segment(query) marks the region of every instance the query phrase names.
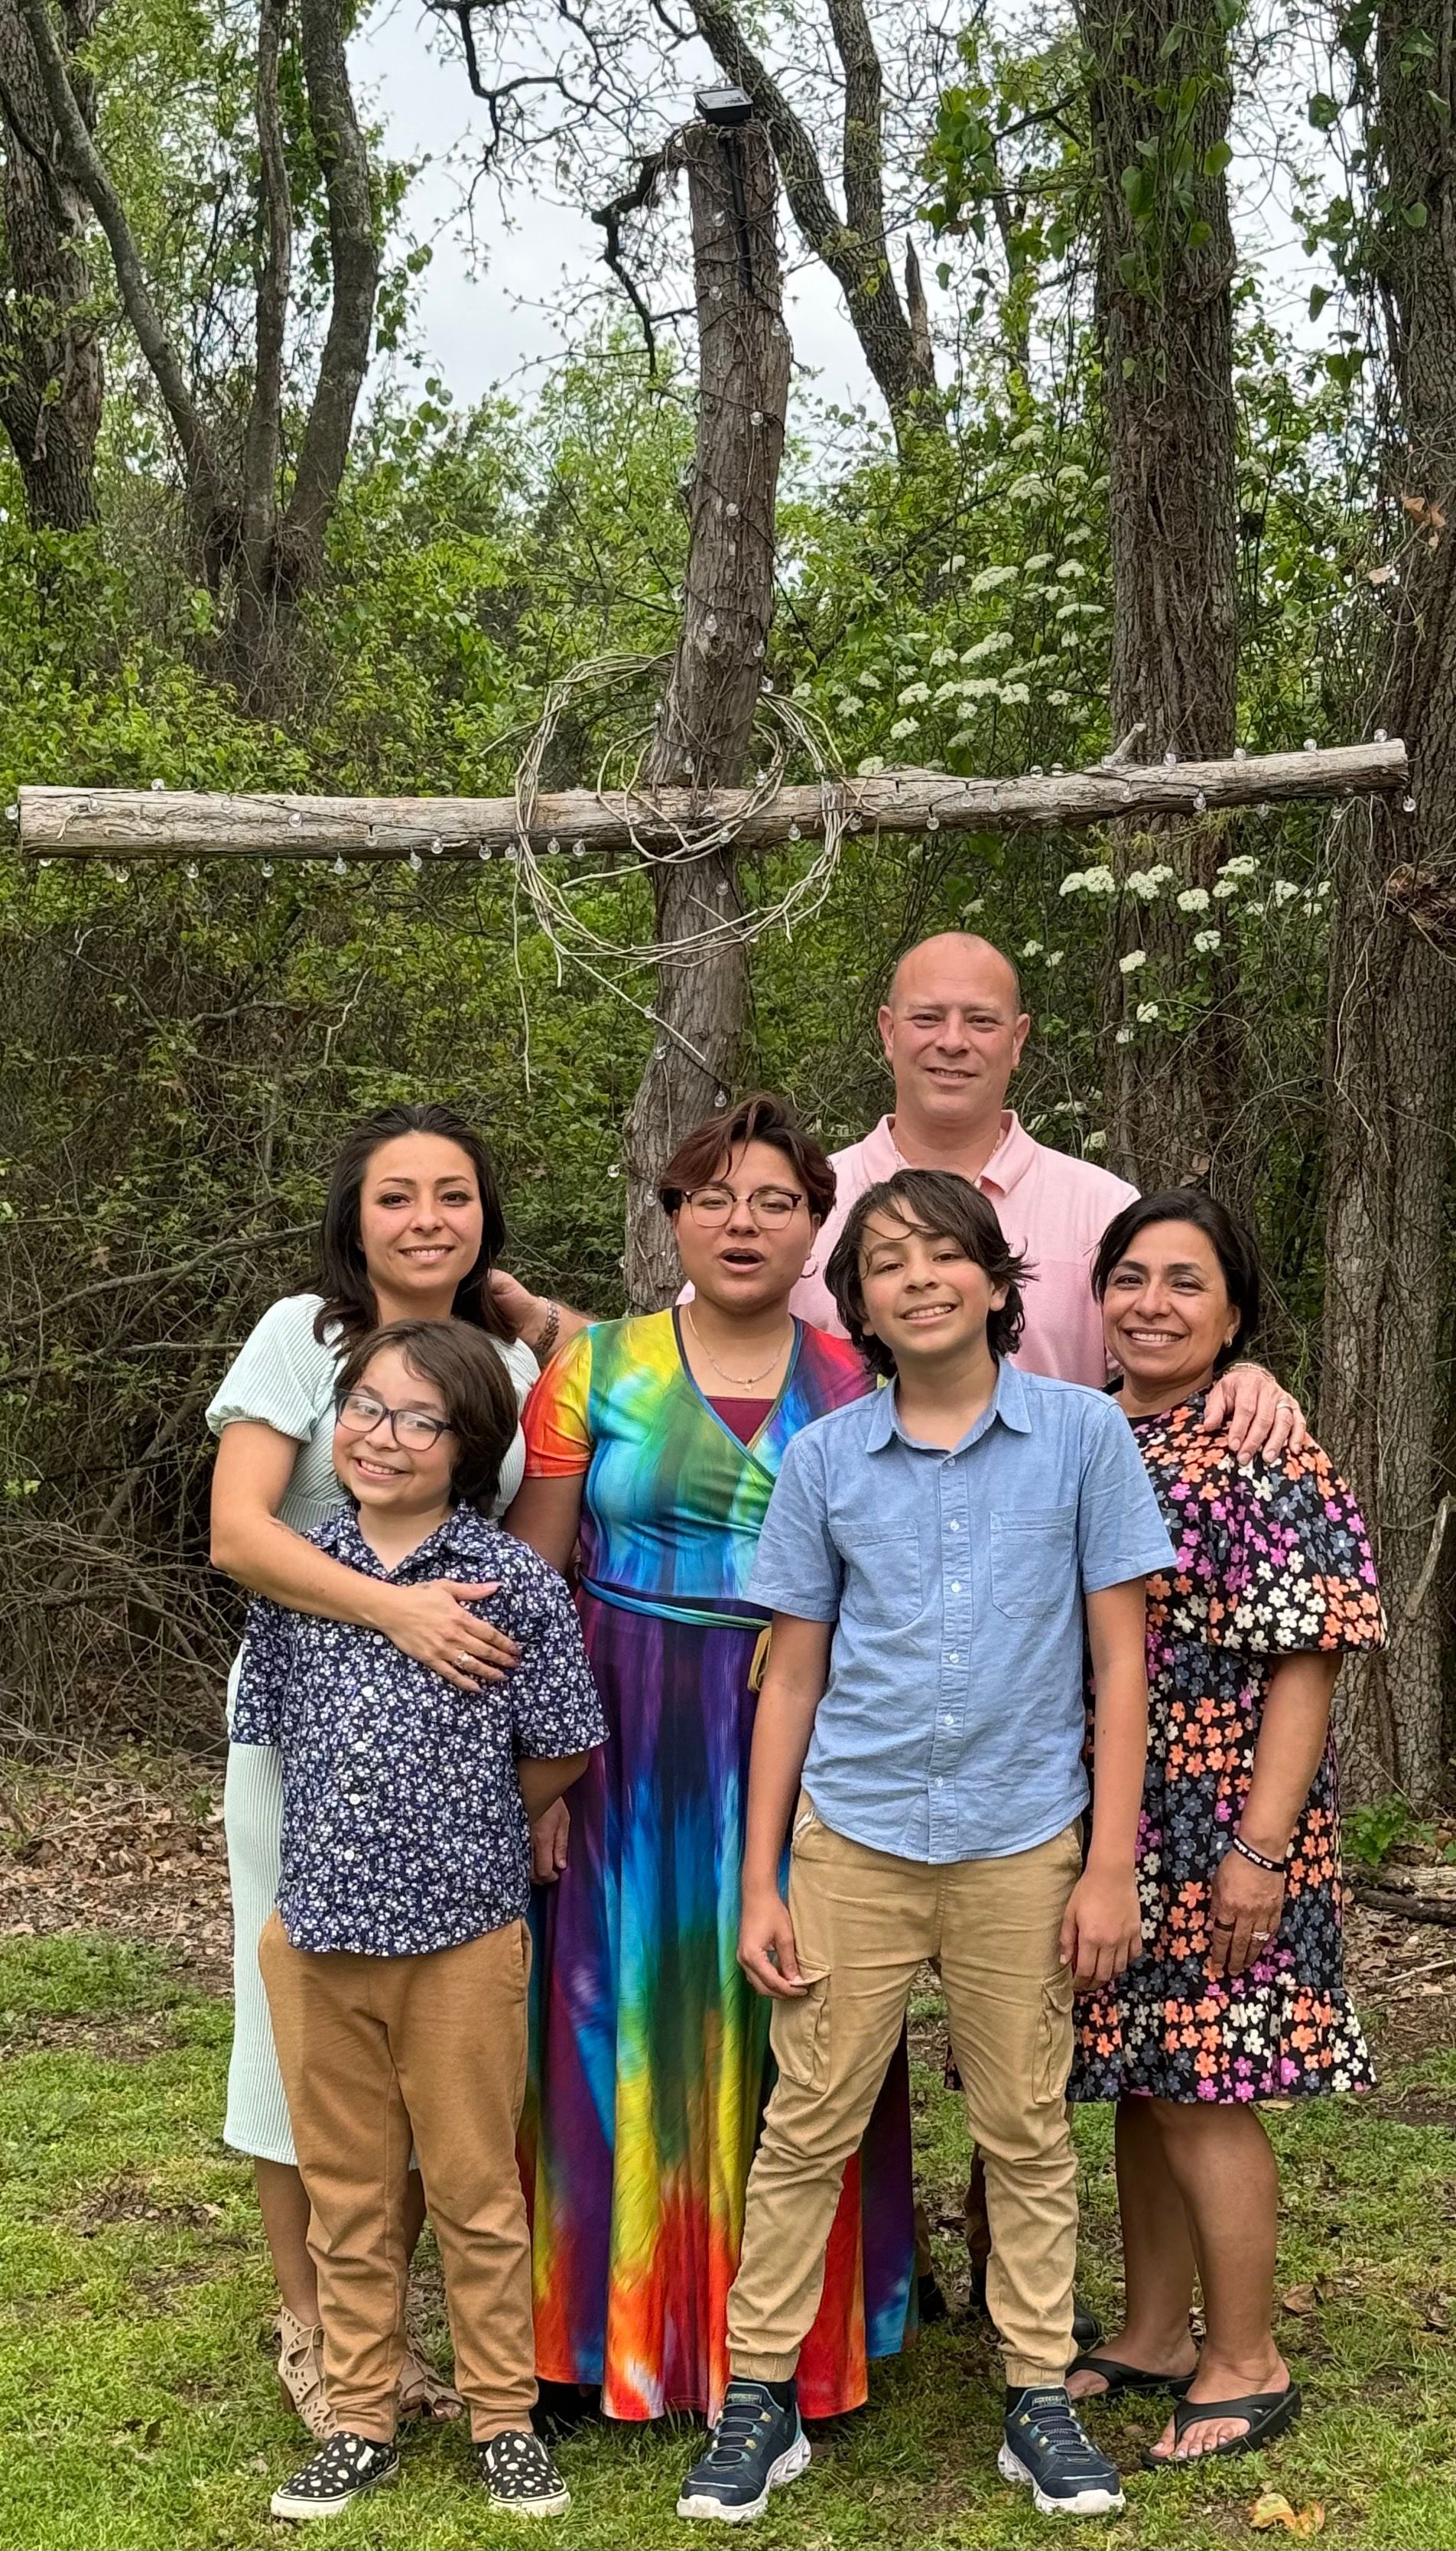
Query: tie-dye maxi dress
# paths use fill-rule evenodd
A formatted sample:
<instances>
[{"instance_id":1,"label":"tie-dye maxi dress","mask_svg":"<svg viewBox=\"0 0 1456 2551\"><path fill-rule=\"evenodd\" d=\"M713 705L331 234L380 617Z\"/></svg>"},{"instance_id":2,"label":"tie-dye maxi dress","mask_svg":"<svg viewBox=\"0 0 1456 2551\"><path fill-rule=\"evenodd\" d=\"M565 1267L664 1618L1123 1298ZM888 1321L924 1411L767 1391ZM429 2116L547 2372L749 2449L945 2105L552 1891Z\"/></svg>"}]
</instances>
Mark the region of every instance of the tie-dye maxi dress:
<instances>
[{"instance_id":1,"label":"tie-dye maxi dress","mask_svg":"<svg viewBox=\"0 0 1456 2551\"><path fill-rule=\"evenodd\" d=\"M572 1792L568 1868L535 1901L532 2076L522 2136L533 2212L537 2370L543 2380L600 2387L607 2415L641 2420L675 2409L718 2415L727 2379L726 2302L739 2254L747 2174L766 2092L768 2008L736 1967L740 1872L754 1700L749 1673L765 1618L745 1592L760 1527L786 1444L801 1427L864 1392L864 1368L846 1342L800 1323L785 1384L752 1442L741 1444L695 1385L684 1359L675 1311L594 1326L567 1344L541 1378L526 1410L528 1478L586 1474L581 1529L580 1618L612 1734ZM865 2399L867 2358L899 2351L914 2313L914 2228L908 2070L902 2041L859 2155L849 2166L828 2253L824 2300L800 2362L800 2399L807 2415L831 2415Z\"/></svg>"}]
</instances>

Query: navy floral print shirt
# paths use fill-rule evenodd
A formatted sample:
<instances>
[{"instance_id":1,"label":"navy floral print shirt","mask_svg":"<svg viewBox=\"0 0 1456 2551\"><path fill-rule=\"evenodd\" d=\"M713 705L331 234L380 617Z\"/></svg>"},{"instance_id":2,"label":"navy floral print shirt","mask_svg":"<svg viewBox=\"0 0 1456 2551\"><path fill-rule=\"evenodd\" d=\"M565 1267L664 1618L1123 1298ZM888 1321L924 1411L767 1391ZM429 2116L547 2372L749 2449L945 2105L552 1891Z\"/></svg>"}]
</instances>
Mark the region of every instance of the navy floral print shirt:
<instances>
[{"instance_id":1,"label":"navy floral print shirt","mask_svg":"<svg viewBox=\"0 0 1456 2551\"><path fill-rule=\"evenodd\" d=\"M294 1948L393 1956L429 1953L467 1942L526 1914L531 1885L529 1824L515 1767L519 1758L555 1758L593 1749L608 1733L565 1582L534 1551L464 1505L391 1572L369 1548L347 1504L320 1523L306 1538L345 1565L389 1582L499 1581L499 1593L477 1608L521 1645L521 1663L501 1682L466 1693L369 1628L295 1613L262 1596L249 1603L232 1736L234 1742L280 1748L284 1806L278 1911Z\"/></svg>"}]
</instances>

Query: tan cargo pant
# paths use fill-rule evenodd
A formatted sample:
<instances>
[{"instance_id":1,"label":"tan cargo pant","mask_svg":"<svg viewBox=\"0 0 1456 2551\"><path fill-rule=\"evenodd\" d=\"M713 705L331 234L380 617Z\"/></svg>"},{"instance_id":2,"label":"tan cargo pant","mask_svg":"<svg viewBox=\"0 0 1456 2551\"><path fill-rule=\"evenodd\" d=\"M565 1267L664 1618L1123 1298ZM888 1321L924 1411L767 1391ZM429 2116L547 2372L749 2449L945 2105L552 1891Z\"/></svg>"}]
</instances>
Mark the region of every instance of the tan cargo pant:
<instances>
[{"instance_id":1,"label":"tan cargo pant","mask_svg":"<svg viewBox=\"0 0 1456 2551\"><path fill-rule=\"evenodd\" d=\"M275 1910L262 1931L259 1954L299 2162L312 2210L309 2244L318 2271L327 2390L341 2428L384 2441L394 2435L408 2264L403 2206L413 2139L443 2269L457 2379L477 2443L508 2429L529 2429L535 2392L529 2220L514 2147L526 2083L530 1938L519 1920L452 1949L398 1958L299 1951L290 1946Z\"/></svg>"},{"instance_id":2,"label":"tan cargo pant","mask_svg":"<svg viewBox=\"0 0 1456 2551\"><path fill-rule=\"evenodd\" d=\"M906 2014L918 1967L938 1957L953 2052L964 2090L971 2132L984 2155L993 2239L987 2294L1011 2385L1061 2384L1070 2356L1077 2219L1075 2159L1064 2099L1072 2053L1072 1980L1056 1951L1062 1916L1082 1866L1078 1823L1027 1853L933 1867L877 1852L829 1831L804 1797L795 1821L788 1898L807 1994L774 2003L770 2038L779 2072L749 2179L740 2266L728 2302L731 2371L767 2382L789 2379L822 2295L825 2250L846 2160L859 2143Z\"/></svg>"}]
</instances>

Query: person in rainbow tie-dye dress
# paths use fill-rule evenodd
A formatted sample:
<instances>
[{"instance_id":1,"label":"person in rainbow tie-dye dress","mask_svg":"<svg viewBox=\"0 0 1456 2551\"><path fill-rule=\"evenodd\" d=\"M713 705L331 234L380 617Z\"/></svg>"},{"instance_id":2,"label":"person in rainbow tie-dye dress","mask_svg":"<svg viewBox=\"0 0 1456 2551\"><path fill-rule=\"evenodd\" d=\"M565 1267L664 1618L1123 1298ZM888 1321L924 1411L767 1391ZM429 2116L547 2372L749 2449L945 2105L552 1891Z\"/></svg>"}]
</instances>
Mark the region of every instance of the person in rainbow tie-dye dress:
<instances>
[{"instance_id":1,"label":"person in rainbow tie-dye dress","mask_svg":"<svg viewBox=\"0 0 1456 2551\"><path fill-rule=\"evenodd\" d=\"M544 2383L600 2390L605 2414L632 2421L689 2410L717 2419L727 2382L726 2302L738 2261L746 2180L768 2085L767 2009L736 1965L741 1855L758 1654L768 1622L745 1594L757 1537L786 1446L796 1432L871 1386L856 1350L792 1316L787 1304L835 1193L831 1165L774 1098L760 1094L696 1129L669 1162L659 1188L695 1297L674 1310L592 1325L560 1350L527 1404L527 1476L509 1527L564 1571L579 1540L580 1617L611 1733L580 1782L535 1836L537 1873L556 1882L536 1897L532 2069L523 2146L533 2210L537 2372ZM822 2303L799 2373L805 2414L830 2416L865 2400L868 2359L899 2351L915 2318L915 2262L908 2069L902 2043L859 2154L846 2171Z\"/></svg>"}]
</instances>

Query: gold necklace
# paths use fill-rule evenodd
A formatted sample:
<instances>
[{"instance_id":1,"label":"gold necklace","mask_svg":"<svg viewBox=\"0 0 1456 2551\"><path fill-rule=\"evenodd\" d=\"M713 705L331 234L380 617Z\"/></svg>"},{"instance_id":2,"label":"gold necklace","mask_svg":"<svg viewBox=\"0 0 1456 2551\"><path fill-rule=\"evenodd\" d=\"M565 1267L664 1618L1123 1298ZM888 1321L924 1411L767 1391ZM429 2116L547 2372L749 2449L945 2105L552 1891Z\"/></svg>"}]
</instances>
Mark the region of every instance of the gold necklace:
<instances>
[{"instance_id":1,"label":"gold necklace","mask_svg":"<svg viewBox=\"0 0 1456 2551\"><path fill-rule=\"evenodd\" d=\"M727 1371L718 1361L703 1339L692 1316L691 1306L684 1304L684 1317L695 1341L714 1370L720 1377L741 1388L766 1378L775 1369L783 1357L789 1340L781 1343L770 1363L752 1376L737 1376ZM790 1324L790 1341L793 1334Z\"/></svg>"}]
</instances>

